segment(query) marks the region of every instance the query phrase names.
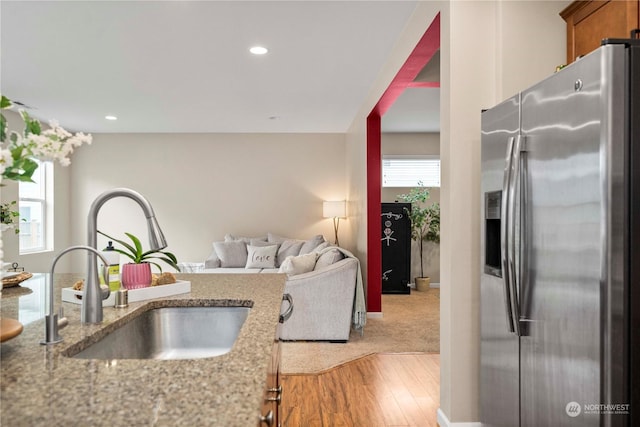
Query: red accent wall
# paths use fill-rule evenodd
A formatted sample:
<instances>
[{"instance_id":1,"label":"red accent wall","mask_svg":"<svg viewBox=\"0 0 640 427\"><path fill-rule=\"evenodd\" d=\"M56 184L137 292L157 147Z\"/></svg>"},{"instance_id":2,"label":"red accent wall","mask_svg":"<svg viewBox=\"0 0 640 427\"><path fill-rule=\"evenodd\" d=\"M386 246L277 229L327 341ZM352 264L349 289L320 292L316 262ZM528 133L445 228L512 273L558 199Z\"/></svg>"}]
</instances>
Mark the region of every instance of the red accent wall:
<instances>
[{"instance_id":1,"label":"red accent wall","mask_svg":"<svg viewBox=\"0 0 640 427\"><path fill-rule=\"evenodd\" d=\"M407 87L438 87L439 83L433 82L421 83L413 81L424 67L430 60L440 47L440 14L438 14L428 28L367 118L367 248L368 252L367 263L367 312L381 312L382 269L381 264L381 229L380 225L381 201L381 118Z\"/></svg>"},{"instance_id":2,"label":"red accent wall","mask_svg":"<svg viewBox=\"0 0 640 427\"><path fill-rule=\"evenodd\" d=\"M382 251L380 219L381 211L381 183L382 179L381 162L381 116L374 110L367 118L367 208L368 214L367 231L368 247L367 282L367 312L381 312L381 302L382 276L381 255Z\"/></svg>"}]
</instances>

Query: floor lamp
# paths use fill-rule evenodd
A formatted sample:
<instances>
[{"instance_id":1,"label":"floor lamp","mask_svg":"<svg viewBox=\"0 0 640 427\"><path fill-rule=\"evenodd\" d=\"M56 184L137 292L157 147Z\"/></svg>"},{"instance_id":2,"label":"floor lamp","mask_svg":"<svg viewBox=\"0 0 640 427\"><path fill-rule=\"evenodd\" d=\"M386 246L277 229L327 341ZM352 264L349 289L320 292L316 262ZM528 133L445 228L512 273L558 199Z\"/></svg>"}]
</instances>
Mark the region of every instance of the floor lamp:
<instances>
[{"instance_id":1,"label":"floor lamp","mask_svg":"<svg viewBox=\"0 0 640 427\"><path fill-rule=\"evenodd\" d=\"M339 246L338 234L339 222L340 218L346 218L346 201L323 201L323 218L331 218L333 219L335 239L335 245Z\"/></svg>"}]
</instances>

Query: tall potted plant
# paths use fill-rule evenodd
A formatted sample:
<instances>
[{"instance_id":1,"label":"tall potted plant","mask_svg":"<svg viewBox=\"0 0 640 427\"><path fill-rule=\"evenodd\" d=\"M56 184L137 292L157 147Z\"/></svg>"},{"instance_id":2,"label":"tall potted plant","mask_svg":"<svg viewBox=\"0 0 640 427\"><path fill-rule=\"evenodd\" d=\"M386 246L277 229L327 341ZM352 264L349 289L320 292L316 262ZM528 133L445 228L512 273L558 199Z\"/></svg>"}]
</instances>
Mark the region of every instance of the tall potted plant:
<instances>
[{"instance_id":1,"label":"tall potted plant","mask_svg":"<svg viewBox=\"0 0 640 427\"><path fill-rule=\"evenodd\" d=\"M98 233L114 241L123 246L126 250L115 248L115 251L129 258L132 262L123 265L122 272L122 283L126 289L135 289L149 286L152 280L150 264L154 264L161 272L163 268L157 263L150 260L153 259L163 261L180 272L177 259L173 253L165 251L154 250L144 251L140 240L135 236L129 233L124 233L131 241L133 245L118 239L112 237L98 230Z\"/></svg>"},{"instance_id":2,"label":"tall potted plant","mask_svg":"<svg viewBox=\"0 0 640 427\"><path fill-rule=\"evenodd\" d=\"M420 262L420 277L415 278L416 290L425 290L429 288L430 278L424 274L424 261L423 254L425 241L431 241L438 244L440 240L440 207L438 202L428 206L424 205L429 197L429 192L428 188L423 186L422 182L418 182L418 187L411 189L409 193L397 195L398 199L411 204L411 210L406 210L411 222L411 236L414 241L418 242Z\"/></svg>"}]
</instances>

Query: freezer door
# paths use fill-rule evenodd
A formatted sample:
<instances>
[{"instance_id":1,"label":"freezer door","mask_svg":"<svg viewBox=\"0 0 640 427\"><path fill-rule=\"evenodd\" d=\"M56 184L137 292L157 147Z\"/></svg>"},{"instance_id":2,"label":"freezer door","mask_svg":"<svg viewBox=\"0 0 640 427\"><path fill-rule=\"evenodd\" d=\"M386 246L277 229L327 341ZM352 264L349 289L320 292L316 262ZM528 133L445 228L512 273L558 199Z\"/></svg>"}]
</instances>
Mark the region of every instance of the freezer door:
<instances>
[{"instance_id":1,"label":"freezer door","mask_svg":"<svg viewBox=\"0 0 640 427\"><path fill-rule=\"evenodd\" d=\"M519 418L519 393L518 389L519 377L519 352L518 337L509 331L509 320L510 314L507 308L508 296L505 282L506 276L502 269L502 230L505 219L501 214L501 206L505 201L503 191L508 145L518 133L519 123L518 96L482 113L482 197L480 201L482 207L481 226L482 267L480 284L481 288L481 358L480 381L481 420L484 426L501 427L511 427L518 426Z\"/></svg>"},{"instance_id":2,"label":"freezer door","mask_svg":"<svg viewBox=\"0 0 640 427\"><path fill-rule=\"evenodd\" d=\"M526 207L524 214L523 240L528 243L524 250L528 260L527 279L520 295L522 320L527 332L521 339L521 426L600 427L600 412L590 405L604 404L601 390L608 374L600 369L612 347L607 342L610 325L606 322L607 297L622 277L621 250L623 217L625 210L622 194L623 182L623 126L610 122L624 118L624 95L618 87L622 82L613 70L625 73L619 56L615 68L611 63L612 50L600 49L530 89L522 93L521 131L524 136L527 183Z\"/></svg>"}]
</instances>

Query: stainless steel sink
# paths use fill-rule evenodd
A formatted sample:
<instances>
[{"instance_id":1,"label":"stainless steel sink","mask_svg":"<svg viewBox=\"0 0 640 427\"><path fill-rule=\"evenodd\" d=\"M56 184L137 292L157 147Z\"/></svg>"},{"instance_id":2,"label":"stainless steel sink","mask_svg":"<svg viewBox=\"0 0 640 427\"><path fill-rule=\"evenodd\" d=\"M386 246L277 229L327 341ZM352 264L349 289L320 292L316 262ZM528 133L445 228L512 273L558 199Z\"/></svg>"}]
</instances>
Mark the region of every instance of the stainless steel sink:
<instances>
[{"instance_id":1,"label":"stainless steel sink","mask_svg":"<svg viewBox=\"0 0 640 427\"><path fill-rule=\"evenodd\" d=\"M74 358L91 359L193 359L214 357L229 353L249 313L250 307L215 307L167 307L152 309L141 314L77 354L69 355Z\"/></svg>"}]
</instances>

